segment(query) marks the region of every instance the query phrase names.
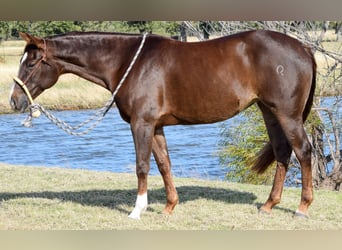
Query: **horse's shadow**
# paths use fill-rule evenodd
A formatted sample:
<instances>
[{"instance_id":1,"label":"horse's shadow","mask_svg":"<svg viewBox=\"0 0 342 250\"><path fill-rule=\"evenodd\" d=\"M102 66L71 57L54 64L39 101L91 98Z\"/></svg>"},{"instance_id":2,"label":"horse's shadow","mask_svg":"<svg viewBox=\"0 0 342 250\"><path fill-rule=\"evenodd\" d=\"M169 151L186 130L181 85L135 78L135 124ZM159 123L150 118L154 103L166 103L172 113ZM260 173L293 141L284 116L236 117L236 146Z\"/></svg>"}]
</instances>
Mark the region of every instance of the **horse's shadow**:
<instances>
[{"instance_id":1,"label":"horse's shadow","mask_svg":"<svg viewBox=\"0 0 342 250\"><path fill-rule=\"evenodd\" d=\"M58 192L50 191L35 192L13 193L4 192L0 193L0 201L5 201L20 198L32 198L57 199L63 201L69 201L88 206L96 206L105 207L118 210L122 212L128 213L130 212L123 208L126 204L129 208L134 206L136 195L136 189L117 189L113 190L95 190L73 191L62 191ZM179 196L179 204L202 198L210 200L221 201L230 204L253 204L257 197L255 194L248 192L241 192L236 190L199 186L181 186L177 188ZM164 187L163 188L149 190L148 194L149 204L159 203L164 204L166 200Z\"/></svg>"}]
</instances>

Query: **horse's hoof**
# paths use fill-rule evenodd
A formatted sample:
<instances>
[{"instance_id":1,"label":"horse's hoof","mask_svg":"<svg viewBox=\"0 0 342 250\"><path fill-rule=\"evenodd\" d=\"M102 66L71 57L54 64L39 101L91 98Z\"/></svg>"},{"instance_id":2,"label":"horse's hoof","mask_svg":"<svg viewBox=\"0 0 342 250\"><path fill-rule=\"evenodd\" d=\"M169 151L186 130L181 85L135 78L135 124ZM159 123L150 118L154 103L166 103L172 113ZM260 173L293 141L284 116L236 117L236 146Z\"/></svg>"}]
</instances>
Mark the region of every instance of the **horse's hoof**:
<instances>
[{"instance_id":1,"label":"horse's hoof","mask_svg":"<svg viewBox=\"0 0 342 250\"><path fill-rule=\"evenodd\" d=\"M163 211L162 210L161 214L167 216L171 216L173 214Z\"/></svg>"},{"instance_id":2,"label":"horse's hoof","mask_svg":"<svg viewBox=\"0 0 342 250\"><path fill-rule=\"evenodd\" d=\"M128 217L128 218L136 220L140 220L140 215L135 214L131 213Z\"/></svg>"},{"instance_id":3,"label":"horse's hoof","mask_svg":"<svg viewBox=\"0 0 342 250\"><path fill-rule=\"evenodd\" d=\"M162 212L163 215L170 216L172 215L172 211L171 211L168 209L164 209Z\"/></svg>"},{"instance_id":4,"label":"horse's hoof","mask_svg":"<svg viewBox=\"0 0 342 250\"><path fill-rule=\"evenodd\" d=\"M270 216L272 214L271 211L268 211L264 210L261 206L258 210L258 214L261 215L265 215Z\"/></svg>"},{"instance_id":5,"label":"horse's hoof","mask_svg":"<svg viewBox=\"0 0 342 250\"><path fill-rule=\"evenodd\" d=\"M298 218L309 219L309 216L306 214L297 210L294 215L294 217Z\"/></svg>"},{"instance_id":6,"label":"horse's hoof","mask_svg":"<svg viewBox=\"0 0 342 250\"><path fill-rule=\"evenodd\" d=\"M142 208L136 207L134 209L130 214L128 217L132 219L139 220L140 220L140 217L141 213L145 212L147 208L147 206L146 206Z\"/></svg>"}]
</instances>

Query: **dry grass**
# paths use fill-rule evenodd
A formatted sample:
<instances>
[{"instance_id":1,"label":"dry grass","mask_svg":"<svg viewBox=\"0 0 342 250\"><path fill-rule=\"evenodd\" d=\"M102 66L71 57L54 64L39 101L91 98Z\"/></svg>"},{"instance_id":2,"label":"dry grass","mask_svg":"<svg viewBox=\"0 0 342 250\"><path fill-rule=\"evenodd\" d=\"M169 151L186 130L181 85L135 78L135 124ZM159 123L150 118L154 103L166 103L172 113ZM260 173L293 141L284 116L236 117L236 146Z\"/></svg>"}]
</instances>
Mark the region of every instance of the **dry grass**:
<instances>
[{"instance_id":1,"label":"dry grass","mask_svg":"<svg viewBox=\"0 0 342 250\"><path fill-rule=\"evenodd\" d=\"M300 190L295 188L285 188L282 203L274 209L272 216L258 215L257 208L267 197L270 190L269 186L246 185L217 181L175 178L175 182L180 198L180 202L172 216L166 216L160 213L164 206L165 196L161 177L149 177L149 208L140 221L132 220L127 217L134 205L136 194L136 175L53 168L46 168L15 166L0 164L0 229L106 229L129 230L135 229L144 230L251 230L260 229L267 230L298 229L303 230L342 229L342 193L321 190L315 192L315 201L311 207L309 220L293 218L293 214L298 204L300 197Z\"/></svg>"}]
</instances>

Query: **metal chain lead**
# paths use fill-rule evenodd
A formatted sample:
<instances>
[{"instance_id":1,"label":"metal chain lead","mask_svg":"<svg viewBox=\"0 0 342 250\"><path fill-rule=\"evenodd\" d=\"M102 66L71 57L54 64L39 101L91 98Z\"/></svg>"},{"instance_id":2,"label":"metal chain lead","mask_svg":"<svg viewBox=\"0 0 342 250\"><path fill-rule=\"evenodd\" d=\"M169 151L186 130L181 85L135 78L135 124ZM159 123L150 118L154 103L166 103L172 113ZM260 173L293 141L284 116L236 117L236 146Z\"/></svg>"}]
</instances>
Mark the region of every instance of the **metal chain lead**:
<instances>
[{"instance_id":1,"label":"metal chain lead","mask_svg":"<svg viewBox=\"0 0 342 250\"><path fill-rule=\"evenodd\" d=\"M85 135L95 128L104 117L102 114L101 114L97 116L94 115L90 118L84 122L76 126L72 126L50 113L41 106L40 105L36 105L32 108L37 108L53 123L58 127L70 135L79 136ZM78 130L86 125L92 121L94 121L89 127L84 129L83 131L77 132L77 130Z\"/></svg>"},{"instance_id":2,"label":"metal chain lead","mask_svg":"<svg viewBox=\"0 0 342 250\"><path fill-rule=\"evenodd\" d=\"M30 113L27 118L23 122L24 127L32 127L32 113L37 110L39 110L53 123L58 127L70 135L79 136L85 135L95 128L103 119L107 113L113 105L115 101L115 97L118 92L123 84L135 63L144 45L146 39L147 33L144 33L142 40L138 49L129 66L126 70L124 74L112 95L110 99L106 102L105 106L100 109L93 115L85 121L76 126L72 126L60 119L55 116L46 110L45 108L38 104L30 104ZM91 122L94 121L90 126L82 131L78 132L77 131Z\"/></svg>"}]
</instances>

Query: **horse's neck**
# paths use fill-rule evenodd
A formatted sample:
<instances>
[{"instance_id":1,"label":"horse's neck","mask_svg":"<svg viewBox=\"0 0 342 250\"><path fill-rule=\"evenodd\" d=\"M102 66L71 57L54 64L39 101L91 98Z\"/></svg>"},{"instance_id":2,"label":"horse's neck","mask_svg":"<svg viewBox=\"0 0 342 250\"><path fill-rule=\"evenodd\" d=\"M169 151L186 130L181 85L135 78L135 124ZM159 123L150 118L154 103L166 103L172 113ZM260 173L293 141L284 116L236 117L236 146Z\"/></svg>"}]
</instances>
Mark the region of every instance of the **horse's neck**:
<instances>
[{"instance_id":1,"label":"horse's neck","mask_svg":"<svg viewBox=\"0 0 342 250\"><path fill-rule=\"evenodd\" d=\"M55 43L54 57L57 58L62 73L72 73L97 84L111 91L115 90L116 81L121 73L120 69L124 68L124 65L128 63L126 58L131 58L132 48L138 46L137 42L140 42L132 37L125 39L122 36L119 40L114 36L112 37L107 37L104 39L98 39L86 40L88 37L76 37L72 39L57 41Z\"/></svg>"}]
</instances>

